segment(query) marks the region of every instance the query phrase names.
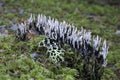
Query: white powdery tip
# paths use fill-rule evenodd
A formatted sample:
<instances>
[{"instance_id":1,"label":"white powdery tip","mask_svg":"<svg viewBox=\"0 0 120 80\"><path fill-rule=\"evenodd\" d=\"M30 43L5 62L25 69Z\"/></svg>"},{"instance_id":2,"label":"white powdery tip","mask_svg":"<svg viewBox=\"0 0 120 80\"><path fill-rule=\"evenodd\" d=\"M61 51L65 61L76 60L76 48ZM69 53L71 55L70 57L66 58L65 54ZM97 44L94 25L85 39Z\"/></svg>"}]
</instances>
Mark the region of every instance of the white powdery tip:
<instances>
[{"instance_id":1,"label":"white powdery tip","mask_svg":"<svg viewBox=\"0 0 120 80\"><path fill-rule=\"evenodd\" d=\"M97 50L100 48L101 38L97 35L96 39L93 35L93 45L96 51Z\"/></svg>"},{"instance_id":2,"label":"white powdery tip","mask_svg":"<svg viewBox=\"0 0 120 80\"><path fill-rule=\"evenodd\" d=\"M29 24L33 22L33 14L31 14L29 19L28 20L28 24Z\"/></svg>"},{"instance_id":3,"label":"white powdery tip","mask_svg":"<svg viewBox=\"0 0 120 80\"><path fill-rule=\"evenodd\" d=\"M105 59L108 53L108 48L106 42L106 40L104 40L102 48L102 54L104 59Z\"/></svg>"},{"instance_id":4,"label":"white powdery tip","mask_svg":"<svg viewBox=\"0 0 120 80\"><path fill-rule=\"evenodd\" d=\"M26 24L22 23L18 25L18 29L20 30L21 34L24 34L26 31Z\"/></svg>"},{"instance_id":5,"label":"white powdery tip","mask_svg":"<svg viewBox=\"0 0 120 80\"><path fill-rule=\"evenodd\" d=\"M104 40L102 48L102 52L99 53L103 55L103 57L104 61L102 66L105 67L107 64L107 60L106 59L108 52L108 48L106 42L106 40Z\"/></svg>"}]
</instances>

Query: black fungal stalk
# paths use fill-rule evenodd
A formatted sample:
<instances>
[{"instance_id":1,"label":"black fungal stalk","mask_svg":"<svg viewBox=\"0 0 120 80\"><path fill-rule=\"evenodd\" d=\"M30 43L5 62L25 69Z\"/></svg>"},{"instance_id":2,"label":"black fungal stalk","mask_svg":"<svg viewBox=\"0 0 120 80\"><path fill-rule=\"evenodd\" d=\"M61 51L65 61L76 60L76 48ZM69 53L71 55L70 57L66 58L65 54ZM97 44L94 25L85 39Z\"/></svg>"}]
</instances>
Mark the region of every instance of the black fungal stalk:
<instances>
[{"instance_id":1,"label":"black fungal stalk","mask_svg":"<svg viewBox=\"0 0 120 80\"><path fill-rule=\"evenodd\" d=\"M45 44L44 46L48 47L49 44L49 49L53 49L52 50L51 54L48 50L49 57L52 57L52 60L54 57L54 60L53 61L57 62L56 63L60 60L62 59L63 62L63 58L64 57L58 55L64 54L61 52L56 52L56 49L54 52L53 47L55 46L55 49L57 45L57 51L59 51L58 48L58 47L61 48L66 44L70 46L70 47L76 51L76 53L74 59L76 59L74 63L68 61L68 63L72 63L72 68L76 68L79 72L79 77L85 80L100 80L103 73L103 69L106 65L107 64L106 59L108 52L108 48L106 42L106 40L103 41L103 44L101 44L101 38L98 36L92 36L90 31L87 32L86 30L82 28L79 31L74 25L68 24L69 23L65 22L66 21L60 22L56 19L52 19L51 17L47 18L45 15L39 14L36 19L34 15L31 14L30 18L25 22L18 25L18 29L16 34L18 39L22 40L23 41L27 39L27 33L32 33L32 32L36 34L37 35L42 35L46 36L47 40L47 45L45 41L44 44ZM56 57L52 56L52 52L55 53ZM58 56L59 56L59 60L58 59L57 55ZM70 67L69 65L68 67ZM76 65L77 64L79 65ZM80 66L82 67L79 67Z\"/></svg>"}]
</instances>

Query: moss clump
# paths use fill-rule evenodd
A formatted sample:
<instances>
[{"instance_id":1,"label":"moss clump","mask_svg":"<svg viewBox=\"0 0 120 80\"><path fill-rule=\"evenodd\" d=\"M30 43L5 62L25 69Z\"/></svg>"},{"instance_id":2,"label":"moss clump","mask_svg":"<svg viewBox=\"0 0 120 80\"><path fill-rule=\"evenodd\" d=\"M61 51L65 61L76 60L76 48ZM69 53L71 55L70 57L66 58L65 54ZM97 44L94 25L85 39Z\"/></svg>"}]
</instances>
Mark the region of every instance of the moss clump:
<instances>
[{"instance_id":1,"label":"moss clump","mask_svg":"<svg viewBox=\"0 0 120 80\"><path fill-rule=\"evenodd\" d=\"M11 22L14 23L20 22L24 20L32 13L36 14L41 13L51 17L56 18L62 21L64 20L70 23L74 23L74 25L79 27L83 26L84 28L89 29L95 34L107 39L109 43L109 47L108 64L105 70L105 75L103 76L103 80L109 79L118 80L120 79L119 75L120 59L120 53L119 55L120 49L120 42L119 44L120 39L119 35L115 35L116 30L118 30L120 25L119 20L120 15L120 11L118 7L107 5L107 4L103 6L95 4L91 4L77 0L66 0L62 1L56 0L25 0L0 0L0 1L5 4L0 8L0 24L3 25L3 24L7 26L7 28L11 27ZM63 80L63 75L61 75L61 71L58 69L53 65L48 62L44 63L46 57L43 56L45 52L45 48L40 48L38 49L36 44L37 40L21 42L17 42L14 38L13 36L7 36L9 37L0 38L0 80L19 80L34 79L34 77L38 80L42 79L42 80L46 79L49 80L49 78L58 80L62 78ZM32 52L36 52L40 54L39 60L34 61L30 56L30 52L31 54ZM64 80L75 79L77 80L77 78L72 78L74 77L69 74L68 75L64 74L66 75L64 79ZM44 74L40 72L44 69L43 68L49 71L52 74ZM72 57L73 52L68 53L68 54L64 56L68 59ZM19 12L22 8L24 10L24 14L19 14ZM28 64L30 64L34 65L32 70L28 71L30 67L30 65ZM19 70L19 65L21 66L22 70L23 71ZM28 62L23 62L24 60L28 60ZM19 73L20 75L15 71L20 71ZM38 36L38 42L40 38ZM21 58L20 57L20 56L25 56ZM8 71L10 73L7 73L7 69ZM11 65L12 66L14 67L12 69ZM27 67L29 68L27 70L26 66ZM23 18L25 19L21 19L21 17ZM82 66L77 65L80 67ZM9 69L11 68L12 70ZM10 72L13 71L12 73ZM14 74L17 73L16 75Z\"/></svg>"}]
</instances>

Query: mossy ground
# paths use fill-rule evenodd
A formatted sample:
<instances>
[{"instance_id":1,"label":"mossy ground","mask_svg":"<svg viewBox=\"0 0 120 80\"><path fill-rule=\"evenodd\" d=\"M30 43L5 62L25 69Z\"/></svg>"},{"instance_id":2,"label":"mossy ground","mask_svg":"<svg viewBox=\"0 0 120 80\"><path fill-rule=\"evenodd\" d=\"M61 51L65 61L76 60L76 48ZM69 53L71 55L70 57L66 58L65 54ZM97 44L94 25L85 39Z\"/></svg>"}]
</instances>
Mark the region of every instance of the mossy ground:
<instances>
[{"instance_id":1,"label":"mossy ground","mask_svg":"<svg viewBox=\"0 0 120 80\"><path fill-rule=\"evenodd\" d=\"M109 53L107 57L108 61L108 64L106 68L103 76L103 80L118 80L120 77L120 35L116 34L116 30L120 29L120 10L114 6L107 5L107 4L103 6L96 4L89 4L85 2L82 2L78 0L66 0L62 1L54 0L1 0L0 2L4 4L0 8L0 25L6 25L7 29L9 29L12 25L12 23L20 23L25 20L29 17L31 13L37 14L41 13L47 16L52 16L50 17L56 18L61 21L65 20L66 21L70 23L73 23L76 27L80 28L81 26L89 30L91 30L94 35L98 35L104 39L107 39L109 47ZM37 80L54 80L52 79L59 80L75 80L75 75L77 75L77 71L75 69L71 69L66 67L61 68L60 70L53 65L49 63L44 63L44 60L46 60L46 57L44 57L44 51L40 50L39 51L38 45L36 45L39 41L43 39L44 38L40 36L35 39L36 40L22 42L18 42L15 38L12 31L8 33L12 35L5 37L0 37L0 80L28 80L26 79L32 80L36 79ZM36 52L40 53L40 61L36 61L32 58L30 57L30 53L33 53L31 52Z\"/></svg>"}]
</instances>

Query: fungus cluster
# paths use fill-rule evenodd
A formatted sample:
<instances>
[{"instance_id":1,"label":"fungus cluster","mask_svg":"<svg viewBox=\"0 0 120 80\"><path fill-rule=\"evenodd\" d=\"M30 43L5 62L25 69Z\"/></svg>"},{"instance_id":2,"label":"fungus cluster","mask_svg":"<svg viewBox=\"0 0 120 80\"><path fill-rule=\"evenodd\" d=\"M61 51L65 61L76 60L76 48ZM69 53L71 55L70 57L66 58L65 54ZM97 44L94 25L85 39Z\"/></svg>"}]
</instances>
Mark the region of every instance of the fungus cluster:
<instances>
[{"instance_id":1,"label":"fungus cluster","mask_svg":"<svg viewBox=\"0 0 120 80\"><path fill-rule=\"evenodd\" d=\"M36 16L31 14L30 18L26 21L20 24L18 24L18 29L16 34L17 38L19 38L21 40L26 40L27 36L28 33L32 33L32 32L36 34L34 35L42 35L46 36L46 38L50 40L49 44L52 44L52 42L55 42L57 46L61 47L65 44L69 45L72 48L76 50L78 54L79 54L84 58L89 58L94 55L95 59L96 57L97 62L100 62L102 66L106 66L107 62L106 61L106 57L108 53L108 47L106 43L106 40L103 41L97 34L97 36L93 36L90 31L88 31L82 28L78 30L73 24L70 24L64 21L62 22L60 22L56 19L49 17L48 18L44 15L40 14L36 17Z\"/></svg>"}]
</instances>

